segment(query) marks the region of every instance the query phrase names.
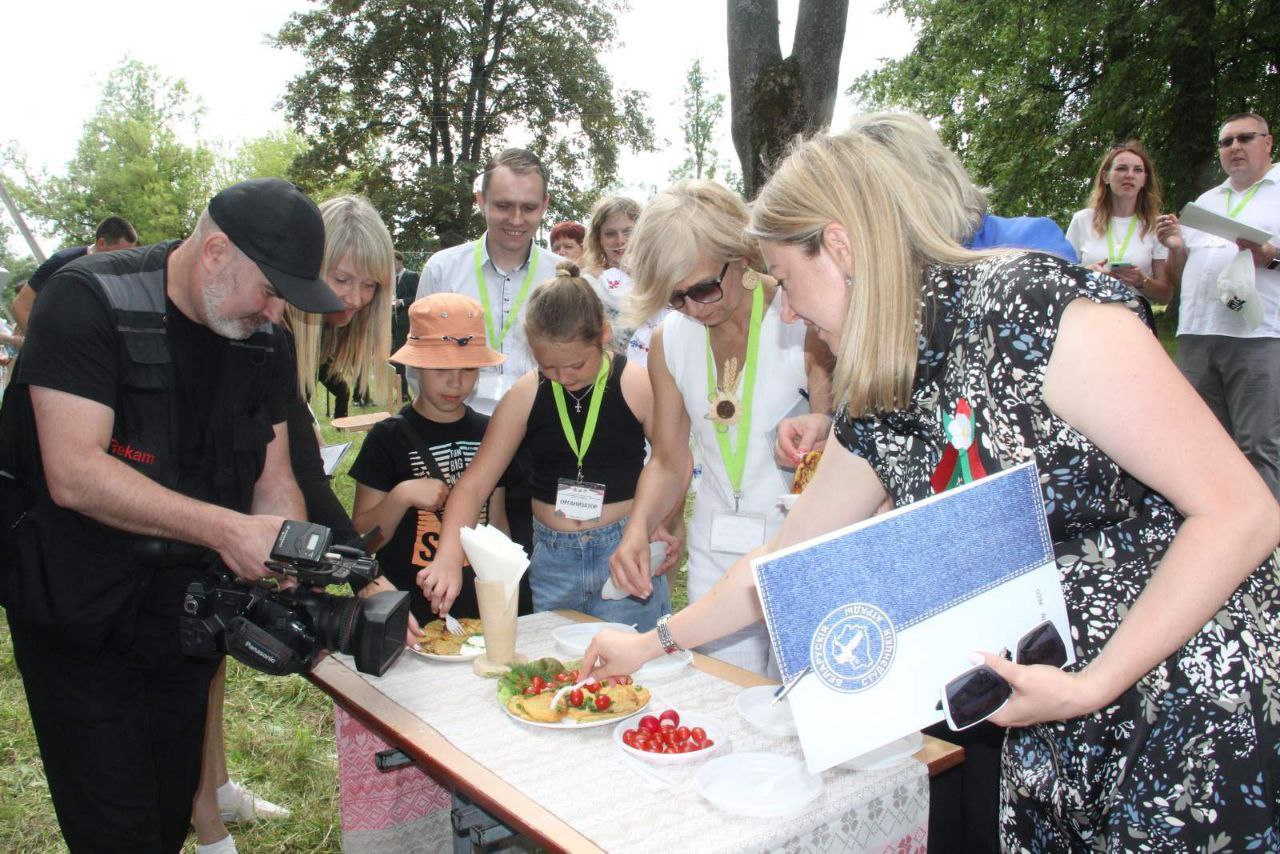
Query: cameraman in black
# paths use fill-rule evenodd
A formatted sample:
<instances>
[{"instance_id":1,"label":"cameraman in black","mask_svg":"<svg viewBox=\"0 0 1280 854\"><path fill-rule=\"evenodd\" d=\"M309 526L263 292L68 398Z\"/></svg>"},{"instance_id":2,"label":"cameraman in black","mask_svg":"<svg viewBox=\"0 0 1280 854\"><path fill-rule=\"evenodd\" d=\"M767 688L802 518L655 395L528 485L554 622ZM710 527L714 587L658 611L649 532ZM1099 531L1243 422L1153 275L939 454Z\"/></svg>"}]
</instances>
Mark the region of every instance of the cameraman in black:
<instances>
[{"instance_id":1,"label":"cameraman in black","mask_svg":"<svg viewBox=\"0 0 1280 854\"><path fill-rule=\"evenodd\" d=\"M49 281L32 315L29 334L0 414L0 504L4 552L0 556L0 591L58 819L71 851L178 851L183 845L199 776L209 680L218 662L182 656L177 623L187 584L208 574L201 565L149 570L134 557L135 539L161 537L211 548L241 580L271 576L264 564L283 519L306 516L289 461L284 405L294 373L278 323L286 301L312 312L339 311L343 306L318 276L324 247L324 224L314 203L287 181L260 179L233 185L213 198L189 239L88 257L65 266Z\"/></svg>"}]
</instances>

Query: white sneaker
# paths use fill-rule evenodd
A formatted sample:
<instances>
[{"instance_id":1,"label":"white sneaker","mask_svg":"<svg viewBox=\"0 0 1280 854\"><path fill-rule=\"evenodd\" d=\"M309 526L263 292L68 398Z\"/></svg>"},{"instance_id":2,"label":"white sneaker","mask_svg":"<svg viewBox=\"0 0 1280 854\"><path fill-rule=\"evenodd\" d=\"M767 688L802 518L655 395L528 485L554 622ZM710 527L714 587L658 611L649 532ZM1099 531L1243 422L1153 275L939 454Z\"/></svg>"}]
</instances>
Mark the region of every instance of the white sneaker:
<instances>
[{"instance_id":1,"label":"white sneaker","mask_svg":"<svg viewBox=\"0 0 1280 854\"><path fill-rule=\"evenodd\" d=\"M291 811L285 807L275 804L256 795L243 786L233 781L229 781L217 790L218 804L221 818L224 823L249 822L261 819L276 819L289 817Z\"/></svg>"},{"instance_id":2,"label":"white sneaker","mask_svg":"<svg viewBox=\"0 0 1280 854\"><path fill-rule=\"evenodd\" d=\"M219 841L205 845L197 844L196 849L196 854L238 854L234 840L232 836L228 835Z\"/></svg>"}]
</instances>

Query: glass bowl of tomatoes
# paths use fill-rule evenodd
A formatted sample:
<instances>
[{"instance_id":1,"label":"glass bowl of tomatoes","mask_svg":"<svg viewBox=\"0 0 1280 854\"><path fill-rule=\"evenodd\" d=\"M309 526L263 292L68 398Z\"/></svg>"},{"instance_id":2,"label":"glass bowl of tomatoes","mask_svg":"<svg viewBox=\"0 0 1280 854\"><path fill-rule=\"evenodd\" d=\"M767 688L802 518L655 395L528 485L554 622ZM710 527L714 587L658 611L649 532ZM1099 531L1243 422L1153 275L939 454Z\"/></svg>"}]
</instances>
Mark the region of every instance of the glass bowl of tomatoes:
<instances>
[{"instance_id":1,"label":"glass bowl of tomatoes","mask_svg":"<svg viewBox=\"0 0 1280 854\"><path fill-rule=\"evenodd\" d=\"M710 757L726 743L727 737L723 728L709 719L691 717L684 719L674 710L668 709L657 715L646 715L639 719L631 718L619 724L613 731L614 742L623 753L657 765L695 764Z\"/></svg>"}]
</instances>

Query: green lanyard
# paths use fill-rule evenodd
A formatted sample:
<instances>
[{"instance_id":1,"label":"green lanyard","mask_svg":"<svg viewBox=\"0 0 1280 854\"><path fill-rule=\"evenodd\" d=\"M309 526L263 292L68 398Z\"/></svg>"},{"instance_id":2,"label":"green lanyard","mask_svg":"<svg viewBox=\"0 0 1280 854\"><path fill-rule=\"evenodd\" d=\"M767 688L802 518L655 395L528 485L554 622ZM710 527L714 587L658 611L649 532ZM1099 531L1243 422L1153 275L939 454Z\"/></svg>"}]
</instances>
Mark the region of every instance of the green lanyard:
<instances>
[{"instance_id":1,"label":"green lanyard","mask_svg":"<svg viewBox=\"0 0 1280 854\"><path fill-rule=\"evenodd\" d=\"M484 311L489 343L493 349L501 351L503 341L513 322L517 317L530 288L537 263L537 247L531 243L527 271L520 289L500 332L495 331L495 319L491 307L487 284L483 270L484 257L483 252L484 236L476 242L475 256L476 280L480 298Z\"/></svg>"},{"instance_id":2,"label":"green lanyard","mask_svg":"<svg viewBox=\"0 0 1280 854\"><path fill-rule=\"evenodd\" d=\"M758 357L760 330L762 324L764 305L764 287L756 287L753 291L748 338L741 413L737 427L737 447L731 449L727 427L722 429L718 424L715 432L719 448L735 497L735 513L742 494L741 485L750 433L755 379ZM708 397L714 396L716 391L716 373L708 329L706 346Z\"/></svg>"},{"instance_id":3,"label":"green lanyard","mask_svg":"<svg viewBox=\"0 0 1280 854\"><path fill-rule=\"evenodd\" d=\"M1242 197L1238 205L1233 210L1231 207L1231 190L1229 186L1227 189L1227 215L1233 219L1237 218L1261 186L1261 181L1247 191Z\"/></svg>"},{"instance_id":4,"label":"green lanyard","mask_svg":"<svg viewBox=\"0 0 1280 854\"><path fill-rule=\"evenodd\" d=\"M610 368L611 360L607 353L602 355L601 365L595 380L581 442L576 437L568 415L563 386L559 383L552 381L552 391L563 430L568 443L578 462L577 479L578 483L582 483L582 466L596 429L603 394Z\"/></svg>"},{"instance_id":5,"label":"green lanyard","mask_svg":"<svg viewBox=\"0 0 1280 854\"><path fill-rule=\"evenodd\" d=\"M1114 243L1112 231L1113 223L1109 221L1107 232L1108 256L1109 263L1113 265L1123 261L1129 244L1134 233L1138 222L1138 217L1134 215L1117 255Z\"/></svg>"}]
</instances>

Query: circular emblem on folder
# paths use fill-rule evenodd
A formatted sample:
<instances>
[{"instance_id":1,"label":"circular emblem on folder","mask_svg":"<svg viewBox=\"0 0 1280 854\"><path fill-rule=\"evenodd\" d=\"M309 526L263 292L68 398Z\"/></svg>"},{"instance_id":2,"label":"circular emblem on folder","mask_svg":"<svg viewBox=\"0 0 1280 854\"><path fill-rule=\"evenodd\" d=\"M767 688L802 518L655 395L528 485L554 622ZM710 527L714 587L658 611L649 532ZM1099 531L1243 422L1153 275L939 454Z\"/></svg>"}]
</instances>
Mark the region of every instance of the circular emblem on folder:
<instances>
[{"instance_id":1,"label":"circular emblem on folder","mask_svg":"<svg viewBox=\"0 0 1280 854\"><path fill-rule=\"evenodd\" d=\"M881 609L866 603L850 603L834 609L821 621L812 638L810 656L814 672L831 688L841 693L857 693L878 683L890 669L896 650L896 635L891 621Z\"/></svg>"}]
</instances>

